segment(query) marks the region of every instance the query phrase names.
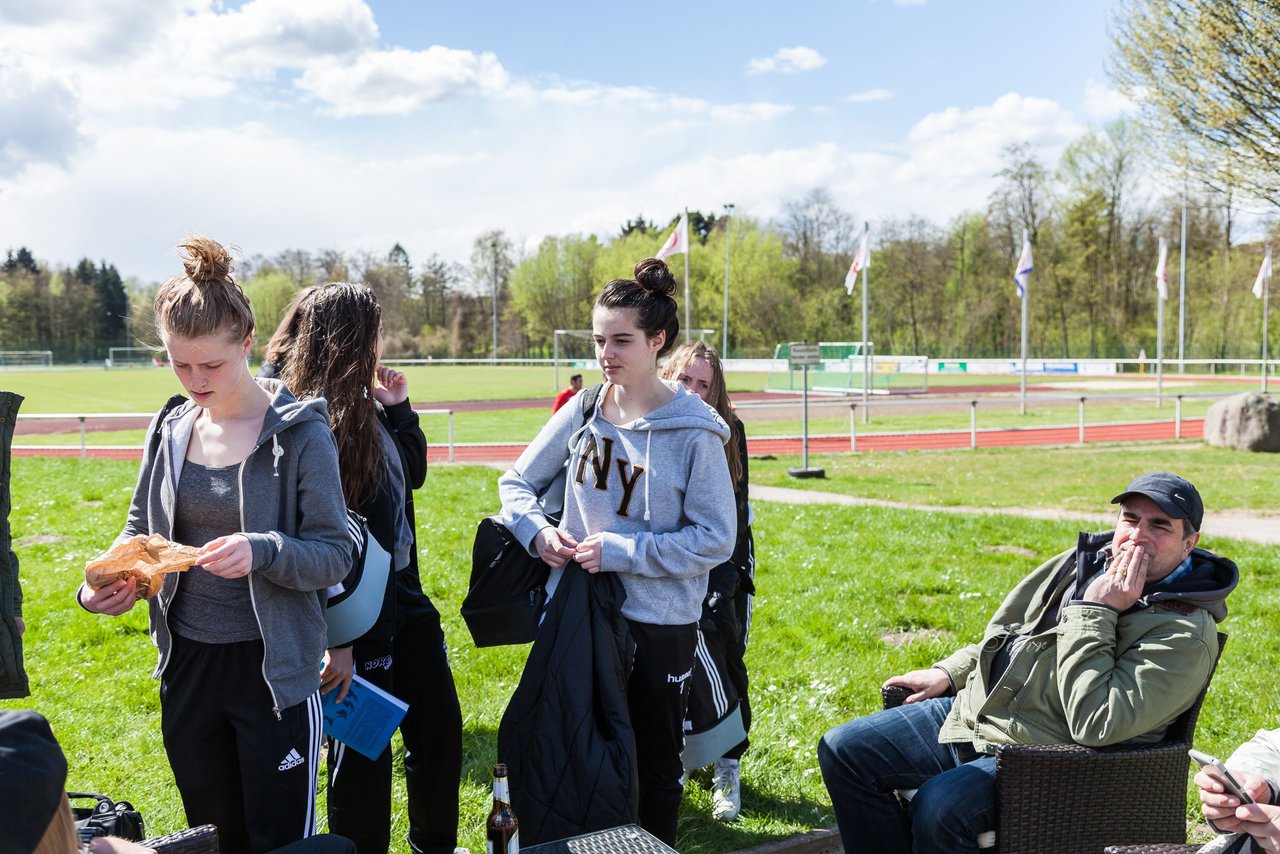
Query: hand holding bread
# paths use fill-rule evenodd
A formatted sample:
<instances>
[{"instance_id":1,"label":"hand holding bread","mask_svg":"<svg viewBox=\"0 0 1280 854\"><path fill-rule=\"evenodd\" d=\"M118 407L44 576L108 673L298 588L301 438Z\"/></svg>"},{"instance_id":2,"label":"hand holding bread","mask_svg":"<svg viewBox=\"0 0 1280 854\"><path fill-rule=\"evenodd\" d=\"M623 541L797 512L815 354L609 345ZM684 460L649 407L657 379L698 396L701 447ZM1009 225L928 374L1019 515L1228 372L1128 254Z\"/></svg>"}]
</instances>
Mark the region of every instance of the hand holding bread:
<instances>
[{"instance_id":1,"label":"hand holding bread","mask_svg":"<svg viewBox=\"0 0 1280 854\"><path fill-rule=\"evenodd\" d=\"M96 591L115 582L134 580L137 599L150 599L159 592L165 573L187 571L195 563L198 553L197 548L172 542L158 533L148 536L139 534L114 546L110 551L88 563L85 570L86 583L89 588Z\"/></svg>"}]
</instances>

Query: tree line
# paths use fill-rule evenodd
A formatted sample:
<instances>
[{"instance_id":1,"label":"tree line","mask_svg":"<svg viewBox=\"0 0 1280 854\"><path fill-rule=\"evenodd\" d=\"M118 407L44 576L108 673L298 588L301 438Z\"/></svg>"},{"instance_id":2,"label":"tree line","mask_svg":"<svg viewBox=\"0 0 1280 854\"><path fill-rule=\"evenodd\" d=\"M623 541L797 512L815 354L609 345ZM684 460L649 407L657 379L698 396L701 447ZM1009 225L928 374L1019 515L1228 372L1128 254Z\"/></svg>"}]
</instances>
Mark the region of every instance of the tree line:
<instances>
[{"instance_id":1,"label":"tree line","mask_svg":"<svg viewBox=\"0 0 1280 854\"><path fill-rule=\"evenodd\" d=\"M1156 262L1160 237L1168 238L1170 295L1165 307L1165 355L1176 358L1181 193L1151 191L1151 139L1138 125L1120 121L1090 130L1068 146L1057 163L1044 163L1029 145L1009 147L987 205L940 225L918 215L871 224L872 250L869 271L870 337L877 353L936 357L1012 357L1020 350L1020 308L1011 275L1026 230L1036 262L1030 285L1029 355L1042 358L1130 358L1156 355ZM236 270L258 316L260 345L299 289L329 281L362 281L374 289L384 309L387 354L398 357L487 358L493 355L492 322L496 293L499 357L548 357L553 351L553 329L589 329L592 299L607 280L630 276L634 261L654 254L678 219L657 225L641 215L624 223L610 239L572 234L547 236L531 251L520 252L500 229L476 237L469 266L431 255L417 262L398 243L386 253L292 250L242 258ZM720 345L727 245L730 356L769 356L780 341L858 341L862 335L860 293L847 294L842 282L863 229L861 220L820 187L786 202L775 220L690 211L690 281L692 326L717 330L710 340ZM124 284L113 265L83 260L73 268L50 269L22 247L0 265L0 349L49 349L61 361L103 358L109 346L157 344L150 313L156 285ZM1186 358L1257 358L1261 347L1260 304L1249 294L1263 245L1234 245L1240 200L1217 182L1187 180ZM586 338L562 341L562 355L587 356L591 346ZM668 258L678 279L685 277L682 256Z\"/></svg>"}]
</instances>

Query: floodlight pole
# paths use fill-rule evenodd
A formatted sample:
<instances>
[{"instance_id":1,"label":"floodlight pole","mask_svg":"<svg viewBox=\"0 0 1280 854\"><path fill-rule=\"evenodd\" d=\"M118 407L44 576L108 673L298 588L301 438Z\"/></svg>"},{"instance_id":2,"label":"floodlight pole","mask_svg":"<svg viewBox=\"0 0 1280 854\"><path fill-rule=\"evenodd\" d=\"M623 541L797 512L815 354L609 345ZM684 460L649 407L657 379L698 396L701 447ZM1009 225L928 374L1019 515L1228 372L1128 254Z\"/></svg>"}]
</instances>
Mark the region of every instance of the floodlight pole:
<instances>
[{"instance_id":1,"label":"floodlight pole","mask_svg":"<svg viewBox=\"0 0 1280 854\"><path fill-rule=\"evenodd\" d=\"M720 356L722 360L728 357L729 299L731 231L732 225L732 212L735 207L734 203L727 203L723 206L726 212L726 241L725 280L723 300L722 345Z\"/></svg>"},{"instance_id":2,"label":"floodlight pole","mask_svg":"<svg viewBox=\"0 0 1280 854\"><path fill-rule=\"evenodd\" d=\"M492 307L492 346L493 350L492 361L496 367L498 356L498 256L498 242L496 237L490 242L493 255L493 284Z\"/></svg>"}]
</instances>

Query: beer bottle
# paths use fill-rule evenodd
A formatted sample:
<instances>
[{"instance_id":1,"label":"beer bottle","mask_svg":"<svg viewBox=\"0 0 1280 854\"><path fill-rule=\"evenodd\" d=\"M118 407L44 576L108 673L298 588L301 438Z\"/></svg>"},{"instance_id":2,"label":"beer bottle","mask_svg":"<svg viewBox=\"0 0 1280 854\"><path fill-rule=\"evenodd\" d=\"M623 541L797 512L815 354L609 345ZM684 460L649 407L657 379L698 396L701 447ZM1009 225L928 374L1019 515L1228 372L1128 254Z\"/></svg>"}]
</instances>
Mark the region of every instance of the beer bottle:
<instances>
[{"instance_id":1,"label":"beer bottle","mask_svg":"<svg viewBox=\"0 0 1280 854\"><path fill-rule=\"evenodd\" d=\"M518 821L511 807L506 764L498 763L493 768L493 807L486 821L487 849L488 854L519 854L518 828Z\"/></svg>"}]
</instances>

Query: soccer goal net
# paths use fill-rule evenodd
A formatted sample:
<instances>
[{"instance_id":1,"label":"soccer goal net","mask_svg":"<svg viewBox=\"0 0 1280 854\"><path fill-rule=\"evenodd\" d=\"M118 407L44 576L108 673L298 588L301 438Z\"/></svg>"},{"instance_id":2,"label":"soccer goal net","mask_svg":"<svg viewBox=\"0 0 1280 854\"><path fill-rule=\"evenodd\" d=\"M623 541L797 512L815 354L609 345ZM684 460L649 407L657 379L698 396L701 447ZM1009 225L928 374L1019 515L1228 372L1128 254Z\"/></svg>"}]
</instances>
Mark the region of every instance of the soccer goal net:
<instances>
[{"instance_id":1,"label":"soccer goal net","mask_svg":"<svg viewBox=\"0 0 1280 854\"><path fill-rule=\"evenodd\" d=\"M874 342L819 342L819 364L808 367L808 382L810 392L834 394L861 393L864 387L864 376L869 376L866 386L873 394L900 394L923 393L927 391L927 356L875 355ZM790 343L783 343L776 346L774 357L776 367L768 373L765 389L771 392L800 392L804 384L804 369L790 366Z\"/></svg>"},{"instance_id":2,"label":"soccer goal net","mask_svg":"<svg viewBox=\"0 0 1280 854\"><path fill-rule=\"evenodd\" d=\"M554 366L553 387L558 392L562 387L562 379L567 385L568 377L576 373L590 374L594 379L587 378L585 385L589 386L599 379L599 367L595 357L593 333L591 329L555 329L553 336L553 352ZM692 337L704 343L713 344L716 330L711 328L690 330ZM569 370L562 376L562 367ZM682 334L679 343L683 343L684 339Z\"/></svg>"},{"instance_id":3,"label":"soccer goal net","mask_svg":"<svg viewBox=\"0 0 1280 854\"><path fill-rule=\"evenodd\" d=\"M146 347L109 347L106 368L145 367L163 366L167 355L163 350L158 350Z\"/></svg>"},{"instance_id":4,"label":"soccer goal net","mask_svg":"<svg viewBox=\"0 0 1280 854\"><path fill-rule=\"evenodd\" d=\"M2 350L0 354L0 368L10 369L15 368L36 368L53 367L52 351L46 350L41 351L31 350Z\"/></svg>"}]
</instances>

